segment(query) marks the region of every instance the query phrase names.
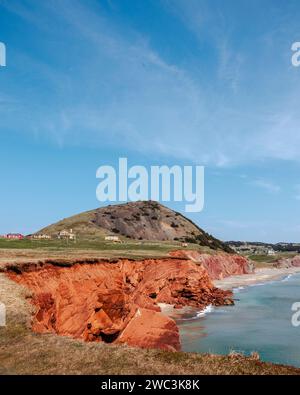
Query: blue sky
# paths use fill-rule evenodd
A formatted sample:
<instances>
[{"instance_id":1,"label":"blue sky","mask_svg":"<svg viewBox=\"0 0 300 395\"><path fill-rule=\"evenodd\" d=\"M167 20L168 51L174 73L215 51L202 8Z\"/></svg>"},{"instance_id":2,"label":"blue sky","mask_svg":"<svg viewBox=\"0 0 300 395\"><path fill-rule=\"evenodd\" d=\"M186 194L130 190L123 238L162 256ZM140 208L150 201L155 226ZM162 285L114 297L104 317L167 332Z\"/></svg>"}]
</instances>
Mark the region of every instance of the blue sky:
<instances>
[{"instance_id":1,"label":"blue sky","mask_svg":"<svg viewBox=\"0 0 300 395\"><path fill-rule=\"evenodd\" d=\"M0 67L0 159L2 183L0 199L0 233L19 231L29 233L69 215L97 207L95 192L98 181L95 177L97 167L104 164L116 165L119 156L126 156L131 165L186 165L197 164L206 166L205 193L205 207L203 211L189 216L202 227L222 239L256 240L267 241L300 241L300 118L299 103L300 69L291 65L291 44L300 40L300 1L266 0L262 1L230 0L65 0L34 1L0 0L0 40L7 46L7 67ZM182 211L182 204L169 204Z\"/></svg>"}]
</instances>

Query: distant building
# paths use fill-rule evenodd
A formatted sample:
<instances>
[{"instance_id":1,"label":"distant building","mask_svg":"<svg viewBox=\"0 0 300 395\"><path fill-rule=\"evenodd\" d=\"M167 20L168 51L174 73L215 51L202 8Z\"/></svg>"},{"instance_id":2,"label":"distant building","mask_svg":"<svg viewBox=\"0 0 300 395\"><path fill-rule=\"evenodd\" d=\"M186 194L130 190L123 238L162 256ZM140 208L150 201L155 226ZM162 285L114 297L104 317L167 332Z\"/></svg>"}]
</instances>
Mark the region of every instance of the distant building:
<instances>
[{"instance_id":1,"label":"distant building","mask_svg":"<svg viewBox=\"0 0 300 395\"><path fill-rule=\"evenodd\" d=\"M51 238L51 236L46 234L34 234L36 235L31 235L31 239L44 240L52 239Z\"/></svg>"},{"instance_id":2,"label":"distant building","mask_svg":"<svg viewBox=\"0 0 300 395\"><path fill-rule=\"evenodd\" d=\"M24 238L24 235L23 235L19 233L10 233L6 235L6 238L9 239L17 239L19 240Z\"/></svg>"},{"instance_id":3,"label":"distant building","mask_svg":"<svg viewBox=\"0 0 300 395\"><path fill-rule=\"evenodd\" d=\"M119 242L120 243L121 241L118 236L114 235L108 235L110 236L105 236L105 241Z\"/></svg>"},{"instance_id":4,"label":"distant building","mask_svg":"<svg viewBox=\"0 0 300 395\"><path fill-rule=\"evenodd\" d=\"M261 243L262 244L258 244L252 243L253 244L244 243L240 245L230 245L230 247L240 254L253 255L276 255L276 253L274 249L270 246L265 245Z\"/></svg>"},{"instance_id":5,"label":"distant building","mask_svg":"<svg viewBox=\"0 0 300 395\"><path fill-rule=\"evenodd\" d=\"M76 239L76 234L72 232L74 231L71 228L70 231L66 230L63 230L59 232L57 236L59 240L60 239L72 240L75 241Z\"/></svg>"}]
</instances>

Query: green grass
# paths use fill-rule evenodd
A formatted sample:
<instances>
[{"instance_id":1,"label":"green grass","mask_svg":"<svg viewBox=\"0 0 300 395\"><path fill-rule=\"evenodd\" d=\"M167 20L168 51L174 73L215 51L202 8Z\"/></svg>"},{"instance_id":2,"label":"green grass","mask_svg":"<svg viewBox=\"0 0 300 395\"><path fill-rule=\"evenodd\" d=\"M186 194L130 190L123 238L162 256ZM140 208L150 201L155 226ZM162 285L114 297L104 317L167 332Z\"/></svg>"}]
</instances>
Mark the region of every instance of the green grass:
<instances>
[{"instance_id":1,"label":"green grass","mask_svg":"<svg viewBox=\"0 0 300 395\"><path fill-rule=\"evenodd\" d=\"M264 255L266 254L258 255L246 255L246 257L255 262L255 267L257 268L261 268L272 267L279 259L284 258L284 259L291 258L295 256L295 253L291 252L280 252L275 255Z\"/></svg>"},{"instance_id":2,"label":"green grass","mask_svg":"<svg viewBox=\"0 0 300 395\"><path fill-rule=\"evenodd\" d=\"M107 250L127 250L132 248L145 250L146 249L159 249L161 248L166 249L171 244L155 243L140 243L136 242L118 243L114 243L102 241L78 240L76 242L72 241L62 240L54 239L56 240L32 240L28 239L18 240L10 240L0 239L0 248L11 249L50 249L48 250L56 249L78 249Z\"/></svg>"},{"instance_id":3,"label":"green grass","mask_svg":"<svg viewBox=\"0 0 300 395\"><path fill-rule=\"evenodd\" d=\"M278 258L278 256L276 255L249 255L248 258L258 263L274 263Z\"/></svg>"},{"instance_id":4,"label":"green grass","mask_svg":"<svg viewBox=\"0 0 300 395\"><path fill-rule=\"evenodd\" d=\"M56 239L50 240L33 240L29 239L15 240L0 239L0 249L10 249L39 250L53 251L76 250L110 251L128 252L133 250L136 252L140 251L164 253L167 253L172 250L182 248L181 243L175 242L142 242L130 240L119 243L114 243L101 240L88 240L80 239L75 242L73 241L60 240ZM209 248L201 247L196 244L190 244L188 248L191 249L200 249L204 252L209 252Z\"/></svg>"}]
</instances>

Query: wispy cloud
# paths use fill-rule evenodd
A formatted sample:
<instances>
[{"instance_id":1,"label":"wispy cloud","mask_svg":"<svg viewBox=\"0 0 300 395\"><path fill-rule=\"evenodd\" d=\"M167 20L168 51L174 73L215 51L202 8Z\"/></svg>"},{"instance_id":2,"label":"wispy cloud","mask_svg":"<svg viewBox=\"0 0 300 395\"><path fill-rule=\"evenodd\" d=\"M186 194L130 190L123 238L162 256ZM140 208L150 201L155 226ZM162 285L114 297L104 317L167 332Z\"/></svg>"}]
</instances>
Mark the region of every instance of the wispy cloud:
<instances>
[{"instance_id":1,"label":"wispy cloud","mask_svg":"<svg viewBox=\"0 0 300 395\"><path fill-rule=\"evenodd\" d=\"M16 97L22 97L22 108L16 108L15 129L25 129L40 138L50 139L60 146L72 144L91 146L110 146L138 151L151 155L155 154L185 159L204 164L222 167L268 159L300 160L300 147L297 85L286 78L286 85L278 87L282 96L268 94L269 69L254 63L253 69L248 66L249 58L248 48L244 49L233 40L235 24L217 8L211 7L210 2L188 1L163 2L166 6L204 47L208 47L210 66L209 71L202 72L206 64L206 54L200 53L194 60L200 70L197 74L186 62L176 63L166 59L163 53L152 45L146 36L126 25L121 28L102 11L101 4L93 0L86 2L78 0L60 2L56 0L45 2L30 0L30 7L13 0L1 3L0 7L5 6L35 32L34 45L40 50L30 54L20 50L14 54L15 66L14 72L2 87L4 95L14 83ZM260 46L255 53L252 47L252 60L264 55L264 47ZM27 71L26 81L22 81L24 64ZM276 65L271 65L275 71L279 69ZM12 119L7 119L7 123L12 124Z\"/></svg>"},{"instance_id":2,"label":"wispy cloud","mask_svg":"<svg viewBox=\"0 0 300 395\"><path fill-rule=\"evenodd\" d=\"M250 181L250 185L260 188L268 192L273 193L277 193L281 190L280 186L275 184L272 182L262 179L258 179L251 182Z\"/></svg>"},{"instance_id":3,"label":"wispy cloud","mask_svg":"<svg viewBox=\"0 0 300 395\"><path fill-rule=\"evenodd\" d=\"M218 45L219 55L219 66L218 75L220 80L224 81L229 83L234 93L238 92L240 76L244 59L242 54L237 52L237 53L231 50L229 45L224 37Z\"/></svg>"}]
</instances>

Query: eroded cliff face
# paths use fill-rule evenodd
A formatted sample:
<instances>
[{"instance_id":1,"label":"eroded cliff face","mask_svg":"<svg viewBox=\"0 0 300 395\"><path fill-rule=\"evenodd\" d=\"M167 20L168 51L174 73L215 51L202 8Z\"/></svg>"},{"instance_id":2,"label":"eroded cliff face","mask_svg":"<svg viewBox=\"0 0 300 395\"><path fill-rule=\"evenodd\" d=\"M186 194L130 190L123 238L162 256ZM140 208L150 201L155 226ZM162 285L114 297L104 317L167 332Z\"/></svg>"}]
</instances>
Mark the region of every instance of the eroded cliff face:
<instances>
[{"instance_id":1,"label":"eroded cliff face","mask_svg":"<svg viewBox=\"0 0 300 395\"><path fill-rule=\"evenodd\" d=\"M298 255L295 256L290 258L281 258L277 260L274 264L275 267L280 268L281 268L300 267L300 256Z\"/></svg>"},{"instance_id":2,"label":"eroded cliff face","mask_svg":"<svg viewBox=\"0 0 300 395\"><path fill-rule=\"evenodd\" d=\"M14 271L12 267L8 271L9 277L15 281L28 287L33 293L32 303L36 306L32 324L34 331L42 333L51 332L83 339L87 341L103 341L109 343L124 343L135 346L160 348L170 350L179 350L180 346L178 329L174 321L170 318L161 314L157 303L165 303L172 304L176 307L191 306L201 309L210 304L217 305L232 304L231 292L218 289L214 287L205 268L191 260L180 258L150 260L134 261L124 259L114 262L102 261L90 263L76 263L68 262L66 267L62 267L62 263L48 261L37 265L26 265Z\"/></svg>"},{"instance_id":3,"label":"eroded cliff face","mask_svg":"<svg viewBox=\"0 0 300 395\"><path fill-rule=\"evenodd\" d=\"M178 250L170 253L171 256L179 258L186 258L191 260L199 264L206 269L209 276L212 280L219 280L232 275L237 275L248 274L253 272L254 268L250 261L246 258L242 256L235 254L220 253L212 255L207 254L203 254L198 251L194 250Z\"/></svg>"}]
</instances>

